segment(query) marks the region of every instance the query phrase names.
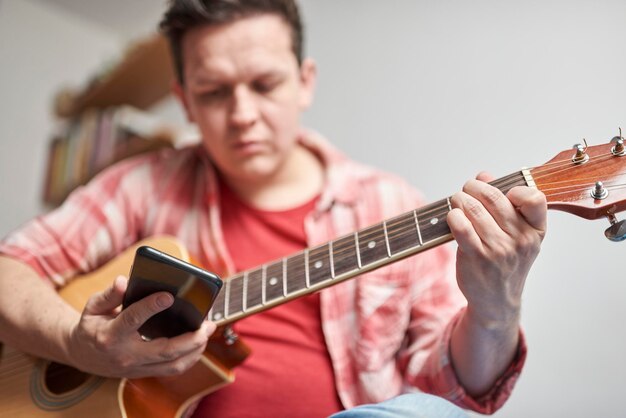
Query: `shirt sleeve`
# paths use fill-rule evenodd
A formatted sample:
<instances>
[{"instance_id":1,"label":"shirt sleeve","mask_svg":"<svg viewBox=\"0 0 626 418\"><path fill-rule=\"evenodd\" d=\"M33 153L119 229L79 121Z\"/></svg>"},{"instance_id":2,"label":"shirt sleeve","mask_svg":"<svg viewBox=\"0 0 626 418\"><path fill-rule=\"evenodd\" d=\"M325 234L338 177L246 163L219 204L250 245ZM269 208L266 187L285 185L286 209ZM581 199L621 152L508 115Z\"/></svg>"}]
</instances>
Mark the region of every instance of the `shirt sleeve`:
<instances>
[{"instance_id":1,"label":"shirt sleeve","mask_svg":"<svg viewBox=\"0 0 626 418\"><path fill-rule=\"evenodd\" d=\"M108 169L95 178L86 186L77 188L60 207L27 223L9 235L0 242L0 253L23 262L33 268L37 273L55 286L60 287L67 283L72 277L89 272L100 266L137 240L140 228L140 213L145 209L146 201L142 197L151 187L151 174L145 158L138 158L125 161Z\"/></svg>"}]
</instances>

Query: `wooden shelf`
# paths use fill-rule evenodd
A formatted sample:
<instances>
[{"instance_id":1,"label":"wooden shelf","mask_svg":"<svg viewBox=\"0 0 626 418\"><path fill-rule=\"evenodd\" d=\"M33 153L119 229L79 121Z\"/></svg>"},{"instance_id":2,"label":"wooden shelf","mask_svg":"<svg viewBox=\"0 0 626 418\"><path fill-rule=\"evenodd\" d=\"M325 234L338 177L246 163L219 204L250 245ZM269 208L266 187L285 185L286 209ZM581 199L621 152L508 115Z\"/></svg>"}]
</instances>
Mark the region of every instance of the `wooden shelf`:
<instances>
[{"instance_id":1,"label":"wooden shelf","mask_svg":"<svg viewBox=\"0 0 626 418\"><path fill-rule=\"evenodd\" d=\"M59 93L55 99L55 113L59 116L65 118L74 117L90 108L102 108L123 105L130 105L140 109L146 109L169 94L174 74L167 40L162 35L157 35L137 43L128 50L121 62L101 79L95 82L85 91L76 95L68 94L67 91Z\"/></svg>"}]
</instances>

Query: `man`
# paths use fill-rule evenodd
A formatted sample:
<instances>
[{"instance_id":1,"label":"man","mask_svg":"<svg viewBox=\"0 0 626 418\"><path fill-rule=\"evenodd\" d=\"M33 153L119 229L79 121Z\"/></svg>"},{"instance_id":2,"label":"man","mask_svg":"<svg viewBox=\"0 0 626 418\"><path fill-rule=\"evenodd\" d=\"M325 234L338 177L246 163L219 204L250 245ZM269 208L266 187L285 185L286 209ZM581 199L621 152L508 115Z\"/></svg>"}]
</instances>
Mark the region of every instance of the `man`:
<instances>
[{"instance_id":1,"label":"man","mask_svg":"<svg viewBox=\"0 0 626 418\"><path fill-rule=\"evenodd\" d=\"M13 346L99 375L133 377L182 373L198 360L215 326L208 321L197 331L170 339L142 340L136 330L144 321L173 303L170 294L157 293L118 313L126 285L125 278L116 278L112 287L90 299L81 315L66 306L49 284L62 285L75 275L95 268L142 237L165 233L178 236L201 264L225 276L324 242L420 206L419 195L397 177L349 161L315 133L301 129L298 116L312 103L316 74L314 61L302 58L302 30L296 6L289 0L239 0L207 1L174 0L161 25L170 39L179 81L173 90L202 135L202 146L134 158L111 168L71 196L59 210L35 220L7 238L1 246L0 273L0 339ZM521 294L526 276L538 251L545 231L546 205L542 193L528 187L513 188L506 196L485 182L489 176L481 175L453 196L447 222L458 244L455 285L448 280L449 254L441 247L243 320L234 327L253 349L253 354L237 371L237 382L206 397L196 409L197 416L324 416L359 404L381 402L411 387L446 397L459 405L490 414L505 402L522 366L526 351L519 329Z\"/></svg>"}]
</instances>

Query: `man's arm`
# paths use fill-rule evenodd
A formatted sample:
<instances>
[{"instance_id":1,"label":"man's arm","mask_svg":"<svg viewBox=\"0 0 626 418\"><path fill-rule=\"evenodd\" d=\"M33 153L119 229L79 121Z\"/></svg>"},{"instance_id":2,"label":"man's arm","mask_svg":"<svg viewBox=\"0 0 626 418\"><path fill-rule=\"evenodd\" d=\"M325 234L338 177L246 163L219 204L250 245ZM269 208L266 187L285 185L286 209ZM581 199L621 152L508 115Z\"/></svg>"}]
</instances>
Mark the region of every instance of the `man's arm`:
<instances>
[{"instance_id":1,"label":"man's arm","mask_svg":"<svg viewBox=\"0 0 626 418\"><path fill-rule=\"evenodd\" d=\"M457 282L468 302L468 307L452 333L450 350L453 364L459 380L470 395L477 396L486 393L506 370L517 352L519 335L519 324L522 292L527 274L539 251L542 240L545 235L547 210L545 196L537 190L529 187L515 187L505 196L497 189L485 183L491 178L482 173L478 178L465 184L463 191L453 195L452 202L454 209L448 214L448 224L458 244L457 259Z\"/></svg>"},{"instance_id":2,"label":"man's arm","mask_svg":"<svg viewBox=\"0 0 626 418\"><path fill-rule=\"evenodd\" d=\"M215 326L206 320L198 331L181 335L170 339L160 338L149 342L142 340L137 330L149 317L169 307L173 302L173 297L165 292L155 293L119 312L127 281L122 277L118 277L109 289L94 295L89 299L82 314L65 303L51 286L46 283L27 265L8 257L0 256L0 341L20 350L78 368L84 371L98 375L116 377L136 377L178 374L192 366L200 357Z\"/></svg>"}]
</instances>

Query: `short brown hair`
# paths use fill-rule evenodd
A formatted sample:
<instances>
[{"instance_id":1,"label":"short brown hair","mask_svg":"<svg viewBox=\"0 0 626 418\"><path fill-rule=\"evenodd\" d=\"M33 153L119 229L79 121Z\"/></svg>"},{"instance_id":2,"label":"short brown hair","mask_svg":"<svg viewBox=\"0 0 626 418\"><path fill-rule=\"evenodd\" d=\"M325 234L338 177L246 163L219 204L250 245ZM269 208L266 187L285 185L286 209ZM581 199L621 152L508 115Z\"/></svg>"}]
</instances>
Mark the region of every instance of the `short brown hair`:
<instances>
[{"instance_id":1,"label":"short brown hair","mask_svg":"<svg viewBox=\"0 0 626 418\"><path fill-rule=\"evenodd\" d=\"M292 37L292 50L300 65L303 61L303 27L298 8L294 0L170 0L169 7L159 25L160 30L168 38L172 52L175 70L179 83L184 84L182 48L182 41L186 32L193 28L206 25L217 25L229 23L242 18L262 14L274 14L283 18L290 28Z\"/></svg>"}]
</instances>

